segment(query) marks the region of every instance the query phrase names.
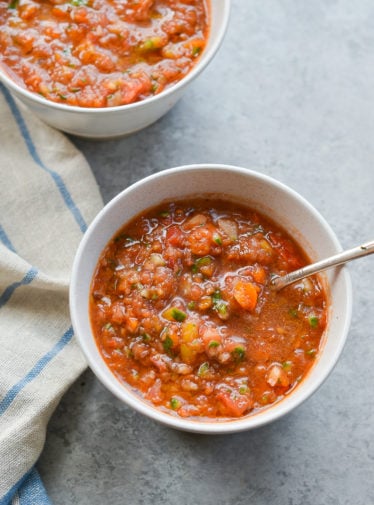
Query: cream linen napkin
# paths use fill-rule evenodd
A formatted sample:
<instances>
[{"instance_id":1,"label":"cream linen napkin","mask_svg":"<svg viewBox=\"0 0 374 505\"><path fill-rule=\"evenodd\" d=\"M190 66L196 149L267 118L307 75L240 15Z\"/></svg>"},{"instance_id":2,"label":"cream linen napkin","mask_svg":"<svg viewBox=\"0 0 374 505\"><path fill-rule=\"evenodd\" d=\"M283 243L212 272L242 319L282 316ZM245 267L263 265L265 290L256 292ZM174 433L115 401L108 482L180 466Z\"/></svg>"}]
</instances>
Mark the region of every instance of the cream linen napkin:
<instances>
[{"instance_id":1,"label":"cream linen napkin","mask_svg":"<svg viewBox=\"0 0 374 505\"><path fill-rule=\"evenodd\" d=\"M74 338L68 312L68 287L70 271L75 251L87 225L103 205L95 180L85 160L64 135L46 126L14 100L0 83L0 489L0 505L41 505L50 503L34 466L43 448L48 420L64 392L84 369L86 364Z\"/></svg>"}]
</instances>

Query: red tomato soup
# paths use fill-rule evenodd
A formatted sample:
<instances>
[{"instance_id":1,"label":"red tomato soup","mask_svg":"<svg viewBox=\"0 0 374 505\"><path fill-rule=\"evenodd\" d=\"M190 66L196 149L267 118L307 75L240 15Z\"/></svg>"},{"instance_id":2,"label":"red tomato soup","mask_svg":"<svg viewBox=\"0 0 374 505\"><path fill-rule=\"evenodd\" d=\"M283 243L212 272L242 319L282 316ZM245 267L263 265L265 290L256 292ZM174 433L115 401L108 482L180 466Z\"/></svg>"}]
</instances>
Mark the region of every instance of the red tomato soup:
<instances>
[{"instance_id":1,"label":"red tomato soup","mask_svg":"<svg viewBox=\"0 0 374 505\"><path fill-rule=\"evenodd\" d=\"M29 90L55 102L84 107L107 107L128 104L156 95L185 76L191 69L206 45L209 26L208 0L0 0L0 63L11 78Z\"/></svg>"},{"instance_id":2,"label":"red tomato soup","mask_svg":"<svg viewBox=\"0 0 374 505\"><path fill-rule=\"evenodd\" d=\"M277 293L268 286L273 275L286 273L307 264L308 260L292 239L277 226L252 210L218 200L199 199L166 204L148 211L134 219L116 234L101 254L92 283L90 302L90 314L93 331L99 349L108 366L120 381L131 386L140 395L162 409L183 417L208 418L234 418L258 411L278 401L291 392L310 370L318 353L326 321L327 305L325 293L316 277L306 279Z\"/></svg>"}]
</instances>

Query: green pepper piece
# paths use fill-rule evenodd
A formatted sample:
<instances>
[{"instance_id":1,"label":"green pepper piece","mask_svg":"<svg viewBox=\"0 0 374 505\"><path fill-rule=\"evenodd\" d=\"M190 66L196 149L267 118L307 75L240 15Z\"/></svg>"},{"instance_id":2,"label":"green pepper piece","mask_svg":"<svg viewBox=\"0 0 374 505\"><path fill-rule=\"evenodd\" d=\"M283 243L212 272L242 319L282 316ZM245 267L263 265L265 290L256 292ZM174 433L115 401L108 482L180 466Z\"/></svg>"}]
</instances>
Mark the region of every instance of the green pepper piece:
<instances>
[{"instance_id":1,"label":"green pepper piece","mask_svg":"<svg viewBox=\"0 0 374 505\"><path fill-rule=\"evenodd\" d=\"M181 407L181 403L177 398L173 397L170 400L170 405L173 410L176 410Z\"/></svg>"},{"instance_id":2,"label":"green pepper piece","mask_svg":"<svg viewBox=\"0 0 374 505\"><path fill-rule=\"evenodd\" d=\"M207 372L209 369L209 363L207 362L205 362L201 364L198 370L198 375L199 377L203 377Z\"/></svg>"},{"instance_id":3,"label":"green pepper piece","mask_svg":"<svg viewBox=\"0 0 374 505\"><path fill-rule=\"evenodd\" d=\"M169 353L173 346L173 340L169 337L171 336L166 336L165 340L163 342L163 347L165 351L165 352Z\"/></svg>"},{"instance_id":4,"label":"green pepper piece","mask_svg":"<svg viewBox=\"0 0 374 505\"><path fill-rule=\"evenodd\" d=\"M218 342L214 340L213 339L210 343L209 341L208 348L216 348L220 345L219 342Z\"/></svg>"},{"instance_id":5,"label":"green pepper piece","mask_svg":"<svg viewBox=\"0 0 374 505\"><path fill-rule=\"evenodd\" d=\"M245 350L243 346L239 346L235 347L232 353L235 359L239 360L240 361L244 359L245 355Z\"/></svg>"},{"instance_id":6,"label":"green pepper piece","mask_svg":"<svg viewBox=\"0 0 374 505\"><path fill-rule=\"evenodd\" d=\"M319 323L319 320L317 316L310 316L309 319L309 323L312 328L317 328Z\"/></svg>"},{"instance_id":7,"label":"green pepper piece","mask_svg":"<svg viewBox=\"0 0 374 505\"><path fill-rule=\"evenodd\" d=\"M184 311L181 310L176 307L172 307L170 308L165 310L162 314L163 317L168 320L171 321L183 322L186 319L187 315Z\"/></svg>"}]
</instances>

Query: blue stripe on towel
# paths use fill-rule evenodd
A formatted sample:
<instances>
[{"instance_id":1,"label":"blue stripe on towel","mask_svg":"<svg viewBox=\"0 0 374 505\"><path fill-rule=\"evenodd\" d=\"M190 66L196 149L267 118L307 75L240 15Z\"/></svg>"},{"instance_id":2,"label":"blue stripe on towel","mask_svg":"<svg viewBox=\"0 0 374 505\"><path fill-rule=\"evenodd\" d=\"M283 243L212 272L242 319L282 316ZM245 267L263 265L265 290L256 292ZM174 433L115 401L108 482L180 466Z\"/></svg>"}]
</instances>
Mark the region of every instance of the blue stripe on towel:
<instances>
[{"instance_id":1,"label":"blue stripe on towel","mask_svg":"<svg viewBox=\"0 0 374 505\"><path fill-rule=\"evenodd\" d=\"M17 496L19 505L52 505L52 504L47 495L44 486L36 469L32 467L31 471L27 472L0 500L0 505L10 505L18 502L13 499Z\"/></svg>"},{"instance_id":2,"label":"blue stripe on towel","mask_svg":"<svg viewBox=\"0 0 374 505\"><path fill-rule=\"evenodd\" d=\"M69 343L73 335L73 330L71 326L53 347L53 348L44 355L25 376L8 391L5 396L0 402L0 417L6 411L18 394L23 388L38 376L52 359Z\"/></svg>"},{"instance_id":3,"label":"blue stripe on towel","mask_svg":"<svg viewBox=\"0 0 374 505\"><path fill-rule=\"evenodd\" d=\"M39 474L35 468L33 468L27 477L23 484L18 491L20 505L52 505L47 495L43 484L40 478Z\"/></svg>"},{"instance_id":4,"label":"blue stripe on towel","mask_svg":"<svg viewBox=\"0 0 374 505\"><path fill-rule=\"evenodd\" d=\"M28 472L14 485L10 489L1 499L0 497L0 505L11 505L12 501L12 499L15 495L20 486L21 486L25 483L27 478L31 472L33 470L31 469L32 470Z\"/></svg>"},{"instance_id":5,"label":"blue stripe on towel","mask_svg":"<svg viewBox=\"0 0 374 505\"><path fill-rule=\"evenodd\" d=\"M15 282L8 286L0 296L0 308L6 304L9 300L16 289L20 286L30 284L37 275L38 274L38 270L34 267L32 267L27 273L21 281L19 281Z\"/></svg>"},{"instance_id":6,"label":"blue stripe on towel","mask_svg":"<svg viewBox=\"0 0 374 505\"><path fill-rule=\"evenodd\" d=\"M87 226L82 216L80 211L73 200L62 178L57 172L46 167L40 158L26 125L26 124L16 104L12 97L6 88L0 83L0 88L5 98L16 121L30 154L39 167L50 175L54 181L65 203L73 215L82 232L86 232Z\"/></svg>"},{"instance_id":7,"label":"blue stripe on towel","mask_svg":"<svg viewBox=\"0 0 374 505\"><path fill-rule=\"evenodd\" d=\"M12 243L6 233L2 226L0 224L0 240L7 248L13 252L16 252L14 247Z\"/></svg>"}]
</instances>

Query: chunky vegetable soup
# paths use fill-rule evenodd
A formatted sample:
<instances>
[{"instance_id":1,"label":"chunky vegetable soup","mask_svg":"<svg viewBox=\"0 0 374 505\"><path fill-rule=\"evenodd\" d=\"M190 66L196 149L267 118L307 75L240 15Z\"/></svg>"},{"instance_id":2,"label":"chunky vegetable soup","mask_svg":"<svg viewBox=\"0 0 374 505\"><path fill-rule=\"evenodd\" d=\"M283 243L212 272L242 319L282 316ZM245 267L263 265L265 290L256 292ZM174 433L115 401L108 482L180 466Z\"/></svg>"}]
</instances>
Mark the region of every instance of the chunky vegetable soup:
<instances>
[{"instance_id":1,"label":"chunky vegetable soup","mask_svg":"<svg viewBox=\"0 0 374 505\"><path fill-rule=\"evenodd\" d=\"M108 107L132 103L157 94L182 78L190 71L206 44L209 24L208 0L5 0L0 0L0 62L12 79L29 90L55 102L84 107Z\"/></svg>"},{"instance_id":2,"label":"chunky vegetable soup","mask_svg":"<svg viewBox=\"0 0 374 505\"><path fill-rule=\"evenodd\" d=\"M287 273L309 262L295 242L279 228L257 213L249 209L218 200L198 199L166 204L148 211L134 219L116 234L102 253L92 283L90 314L94 335L103 358L116 376L153 404L183 417L208 418L233 418L257 411L278 401L293 390L312 366L318 352L326 322L326 296L317 278L308 278L277 293L269 286L272 275Z\"/></svg>"}]
</instances>

